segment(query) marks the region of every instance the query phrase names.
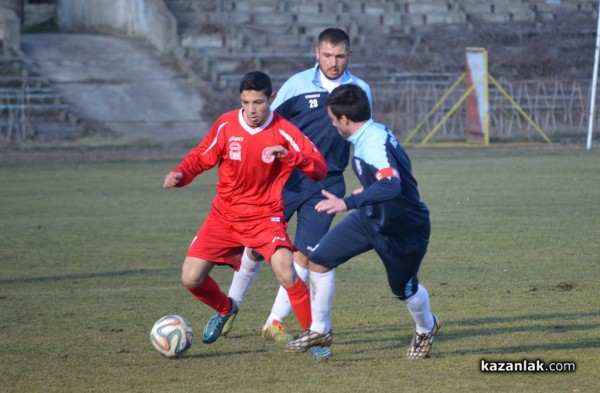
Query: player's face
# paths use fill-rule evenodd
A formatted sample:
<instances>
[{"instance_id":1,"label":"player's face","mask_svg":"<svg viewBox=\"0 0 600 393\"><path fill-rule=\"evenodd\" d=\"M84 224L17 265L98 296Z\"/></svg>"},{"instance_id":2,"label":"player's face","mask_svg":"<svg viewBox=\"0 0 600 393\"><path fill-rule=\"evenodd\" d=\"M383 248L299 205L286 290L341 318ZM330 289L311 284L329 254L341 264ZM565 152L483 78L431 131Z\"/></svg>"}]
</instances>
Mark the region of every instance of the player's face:
<instances>
[{"instance_id":1,"label":"player's face","mask_svg":"<svg viewBox=\"0 0 600 393\"><path fill-rule=\"evenodd\" d=\"M337 118L331 111L329 107L327 107L327 111L328 115L332 122L332 125L337 128L338 132L342 138L347 139L352 135L348 126L348 122L346 117L342 116L341 118Z\"/></svg>"},{"instance_id":2,"label":"player's face","mask_svg":"<svg viewBox=\"0 0 600 393\"><path fill-rule=\"evenodd\" d=\"M263 94L263 92L252 90L243 90L240 95L244 121L249 125L253 127L257 127L263 125L268 118L271 112L270 109L270 102L273 97L268 97Z\"/></svg>"},{"instance_id":3,"label":"player's face","mask_svg":"<svg viewBox=\"0 0 600 393\"><path fill-rule=\"evenodd\" d=\"M340 77L345 71L348 65L349 59L351 55L351 51L349 51L345 44L334 45L325 41L320 44L320 46L315 48L315 55L319 64L319 67L328 79L334 80Z\"/></svg>"}]
</instances>

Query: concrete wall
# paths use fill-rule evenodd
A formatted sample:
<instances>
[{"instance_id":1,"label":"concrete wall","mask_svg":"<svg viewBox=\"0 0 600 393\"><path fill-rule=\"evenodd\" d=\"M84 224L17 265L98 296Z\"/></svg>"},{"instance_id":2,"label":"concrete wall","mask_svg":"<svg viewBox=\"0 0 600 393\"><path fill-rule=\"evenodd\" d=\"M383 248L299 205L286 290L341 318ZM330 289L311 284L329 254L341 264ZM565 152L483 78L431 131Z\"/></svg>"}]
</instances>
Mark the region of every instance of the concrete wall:
<instances>
[{"instance_id":1,"label":"concrete wall","mask_svg":"<svg viewBox=\"0 0 600 393\"><path fill-rule=\"evenodd\" d=\"M162 0L90 0L86 1L76 0L59 0L57 10L59 29L67 31L118 32L131 36L144 38L148 40L163 53L171 52L178 45L177 24L175 19Z\"/></svg>"},{"instance_id":2,"label":"concrete wall","mask_svg":"<svg viewBox=\"0 0 600 393\"><path fill-rule=\"evenodd\" d=\"M14 10L5 7L0 4L0 55L7 54L12 51L20 52L20 21Z\"/></svg>"}]
</instances>

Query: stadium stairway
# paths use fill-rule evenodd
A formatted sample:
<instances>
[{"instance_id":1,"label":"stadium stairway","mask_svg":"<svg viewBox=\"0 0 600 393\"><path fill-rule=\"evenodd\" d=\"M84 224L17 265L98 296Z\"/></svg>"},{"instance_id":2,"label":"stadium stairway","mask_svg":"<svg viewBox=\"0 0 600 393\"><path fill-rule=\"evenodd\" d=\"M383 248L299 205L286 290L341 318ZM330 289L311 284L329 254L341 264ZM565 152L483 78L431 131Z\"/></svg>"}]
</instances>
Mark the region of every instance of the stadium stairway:
<instances>
[{"instance_id":1,"label":"stadium stairway","mask_svg":"<svg viewBox=\"0 0 600 393\"><path fill-rule=\"evenodd\" d=\"M4 143L19 142L27 140L44 140L42 141L76 139L90 131L90 126L77 117L71 105L67 104L60 95L53 87L49 80L45 77L21 54L13 53L0 57L0 141Z\"/></svg>"},{"instance_id":2,"label":"stadium stairway","mask_svg":"<svg viewBox=\"0 0 600 393\"><path fill-rule=\"evenodd\" d=\"M102 131L107 132L129 143L137 141L144 143L169 143L179 141L190 141L197 142L208 129L200 114L205 101L197 88L179 68L171 57L159 54L148 42L138 39L113 35L52 33L24 34L21 38L23 55L46 77L53 88L85 122Z\"/></svg>"}]
</instances>

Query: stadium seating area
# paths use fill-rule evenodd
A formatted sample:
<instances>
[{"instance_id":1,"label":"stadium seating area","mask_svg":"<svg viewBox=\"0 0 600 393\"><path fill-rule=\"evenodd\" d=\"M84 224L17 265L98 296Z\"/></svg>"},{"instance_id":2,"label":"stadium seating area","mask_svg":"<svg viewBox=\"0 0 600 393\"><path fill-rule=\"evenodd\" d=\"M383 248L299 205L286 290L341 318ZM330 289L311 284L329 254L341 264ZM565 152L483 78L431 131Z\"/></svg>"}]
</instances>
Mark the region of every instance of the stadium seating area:
<instances>
[{"instance_id":1,"label":"stadium seating area","mask_svg":"<svg viewBox=\"0 0 600 393\"><path fill-rule=\"evenodd\" d=\"M0 56L0 142L23 141L35 138L39 140L60 140L77 138L85 131L85 127L78 119L69 105L65 104L60 96L52 87L51 83L37 72L31 64L21 55L14 53L10 55Z\"/></svg>"},{"instance_id":2,"label":"stadium seating area","mask_svg":"<svg viewBox=\"0 0 600 393\"><path fill-rule=\"evenodd\" d=\"M464 70L464 48L470 46L485 46L490 54L490 70L494 76L520 80L563 77L570 80L580 77L583 69L587 77L593 47L589 45L596 33L597 2L590 0L399 0L342 0L337 2L277 0L162 0L177 21L178 46L175 53L189 71L208 83L214 91L228 92L237 85L240 75L251 69L261 69L272 75L276 87L293 71L308 67L315 62L312 50L318 33L325 27L335 26L346 28L353 40L352 71L369 80L374 87L396 85L405 80L441 80L449 83ZM77 135L82 127L50 87L6 44L9 31L0 19L0 55L4 54L0 63L0 128L3 138L20 135L26 138L32 135ZM11 10L18 16L25 15L26 23L34 23L50 15L57 0L37 1L0 0L0 8ZM211 112L210 103L219 109L225 103L212 99L205 111ZM386 93L391 97L399 95L391 91Z\"/></svg>"},{"instance_id":3,"label":"stadium seating area","mask_svg":"<svg viewBox=\"0 0 600 393\"><path fill-rule=\"evenodd\" d=\"M429 0L425 1L349 0L334 2L307 0L302 2L274 0L228 1L209 0L200 2L189 0L165 0L166 4L177 19L181 45L187 58L193 60L195 70L218 85L227 85L236 69L242 70L251 62L276 76L282 71L312 62L311 49L319 32L325 27L338 26L346 29L355 41L355 64L375 58L384 60L391 57L385 52L399 43L414 41L415 34L444 26L455 27L455 33L462 34L474 25L502 24L501 22L528 23L534 27L538 24L555 21L568 17L594 19L596 11L593 2L580 0L545 1L541 0L500 0L491 2L478 0ZM444 71L441 64L435 72Z\"/></svg>"}]
</instances>

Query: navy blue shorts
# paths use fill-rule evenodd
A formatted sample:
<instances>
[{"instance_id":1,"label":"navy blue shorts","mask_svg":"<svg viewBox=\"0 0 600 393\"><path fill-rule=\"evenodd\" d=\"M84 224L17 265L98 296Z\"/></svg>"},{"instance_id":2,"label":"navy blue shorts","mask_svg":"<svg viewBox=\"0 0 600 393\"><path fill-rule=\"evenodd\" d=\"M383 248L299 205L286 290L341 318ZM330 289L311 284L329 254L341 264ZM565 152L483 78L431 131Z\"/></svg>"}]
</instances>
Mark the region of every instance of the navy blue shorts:
<instances>
[{"instance_id":1,"label":"navy blue shorts","mask_svg":"<svg viewBox=\"0 0 600 393\"><path fill-rule=\"evenodd\" d=\"M428 247L430 232L430 225L429 221L416 231L405 235L385 236L378 233L364 214L360 210L356 210L346 216L321 239L317 246L309 255L309 259L315 263L333 269L354 257L370 250L375 250L385 266L388 282L393 294L403 301L417 292L418 280L417 274Z\"/></svg>"},{"instance_id":2,"label":"navy blue shorts","mask_svg":"<svg viewBox=\"0 0 600 393\"><path fill-rule=\"evenodd\" d=\"M295 186L284 188L283 195L285 210L284 217L288 222L295 213L296 215L296 231L294 241L294 246L305 255L309 254L319 241L328 231L335 216L320 212L315 211L315 205L324 198L320 191L324 189L339 197L343 197L345 193L345 182L342 175L336 175L327 178L320 182L313 182L306 178Z\"/></svg>"}]
</instances>

